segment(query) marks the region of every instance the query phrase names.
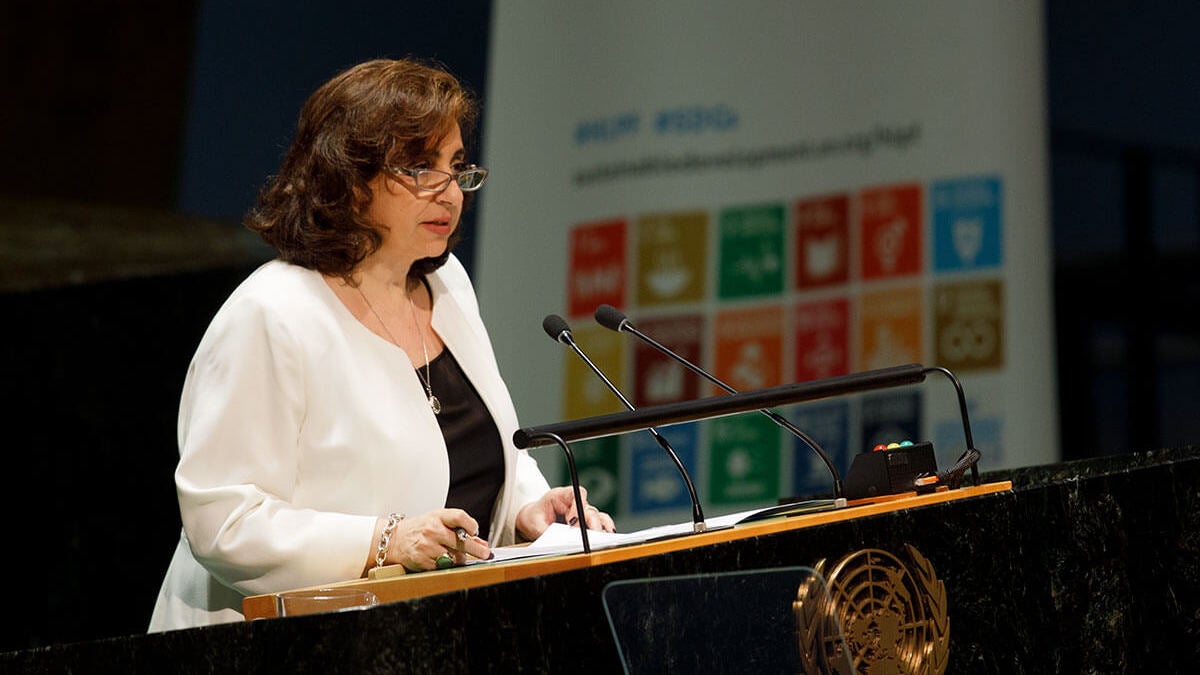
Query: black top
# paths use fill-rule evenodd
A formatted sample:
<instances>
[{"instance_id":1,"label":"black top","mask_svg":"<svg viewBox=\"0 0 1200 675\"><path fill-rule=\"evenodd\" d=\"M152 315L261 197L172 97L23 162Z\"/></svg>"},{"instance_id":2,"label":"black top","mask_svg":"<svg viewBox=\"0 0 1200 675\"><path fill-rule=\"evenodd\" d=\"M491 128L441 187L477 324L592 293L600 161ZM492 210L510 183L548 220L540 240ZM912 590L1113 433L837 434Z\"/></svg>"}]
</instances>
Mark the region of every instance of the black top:
<instances>
[{"instance_id":1,"label":"black top","mask_svg":"<svg viewBox=\"0 0 1200 675\"><path fill-rule=\"evenodd\" d=\"M479 537L487 539L497 497L503 484L505 471L503 449L498 429L483 401L451 352L447 348L430 362L428 371L431 389L443 407L437 418L448 451L450 475L450 485L445 507L463 509L480 524ZM425 377L425 367L418 371L419 378Z\"/></svg>"}]
</instances>

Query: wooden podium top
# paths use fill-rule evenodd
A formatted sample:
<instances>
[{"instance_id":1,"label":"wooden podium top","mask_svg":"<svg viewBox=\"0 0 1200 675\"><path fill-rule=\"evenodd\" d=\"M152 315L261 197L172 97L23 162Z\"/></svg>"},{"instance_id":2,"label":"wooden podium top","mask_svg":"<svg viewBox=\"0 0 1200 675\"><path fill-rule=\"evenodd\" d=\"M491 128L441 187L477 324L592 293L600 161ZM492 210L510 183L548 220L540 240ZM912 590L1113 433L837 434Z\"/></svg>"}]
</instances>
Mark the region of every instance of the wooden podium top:
<instances>
[{"instance_id":1,"label":"wooden podium top","mask_svg":"<svg viewBox=\"0 0 1200 675\"><path fill-rule=\"evenodd\" d=\"M352 588L372 591L382 603L393 602L610 563L831 523L1011 490L1011 482L1005 481L919 495L912 493L849 502L846 508L754 522L725 529L594 551L589 554L579 553L520 559L501 563L479 564L445 570L405 574L399 565L373 570L369 578L323 585L319 588ZM277 617L277 593L248 596L243 602L243 612L247 620Z\"/></svg>"}]
</instances>

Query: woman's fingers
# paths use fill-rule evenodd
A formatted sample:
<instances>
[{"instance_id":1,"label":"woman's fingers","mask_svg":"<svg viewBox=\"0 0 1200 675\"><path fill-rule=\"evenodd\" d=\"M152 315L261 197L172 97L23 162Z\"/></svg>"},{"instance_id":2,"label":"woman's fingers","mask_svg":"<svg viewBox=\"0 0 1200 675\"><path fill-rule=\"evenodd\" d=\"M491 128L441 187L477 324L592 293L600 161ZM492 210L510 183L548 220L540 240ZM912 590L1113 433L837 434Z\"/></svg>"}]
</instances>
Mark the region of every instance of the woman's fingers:
<instances>
[{"instance_id":1,"label":"woman's fingers","mask_svg":"<svg viewBox=\"0 0 1200 675\"><path fill-rule=\"evenodd\" d=\"M576 526L580 524L581 517L572 487L566 486L550 489L537 500L522 507L518 513L516 524L518 533L530 540L536 539L543 534L549 525L556 522ZM581 486L580 493L583 504L582 520L585 525L591 529L615 532L615 523L609 515L587 504L587 490Z\"/></svg>"},{"instance_id":2,"label":"woman's fingers","mask_svg":"<svg viewBox=\"0 0 1200 675\"><path fill-rule=\"evenodd\" d=\"M551 490L547 495L550 499L550 503L556 516L556 521L575 526L579 523L579 514L573 488L569 487L558 487ZM586 488L580 486L580 494L583 504L587 506L587 493Z\"/></svg>"},{"instance_id":3,"label":"woman's fingers","mask_svg":"<svg viewBox=\"0 0 1200 675\"><path fill-rule=\"evenodd\" d=\"M615 523L611 517L587 502L586 489L581 486L580 491L583 507L582 515L578 510L578 505L575 500L573 489L568 487L555 488L560 491L560 498L568 500L563 506L562 521L569 525L574 526L580 525L581 516L583 521L583 525L590 529L608 532L615 532Z\"/></svg>"},{"instance_id":4,"label":"woman's fingers","mask_svg":"<svg viewBox=\"0 0 1200 675\"><path fill-rule=\"evenodd\" d=\"M404 522L409 526L403 536L399 538L397 559L410 571L420 571L447 567L447 560L454 565L466 564L467 556L485 560L492 556L487 542L478 537L478 523L465 512L459 509L441 509Z\"/></svg>"},{"instance_id":5,"label":"woman's fingers","mask_svg":"<svg viewBox=\"0 0 1200 675\"><path fill-rule=\"evenodd\" d=\"M594 530L598 530L606 532L615 532L615 521L606 513L601 511L595 506L589 505L585 507L585 521L588 528Z\"/></svg>"}]
</instances>

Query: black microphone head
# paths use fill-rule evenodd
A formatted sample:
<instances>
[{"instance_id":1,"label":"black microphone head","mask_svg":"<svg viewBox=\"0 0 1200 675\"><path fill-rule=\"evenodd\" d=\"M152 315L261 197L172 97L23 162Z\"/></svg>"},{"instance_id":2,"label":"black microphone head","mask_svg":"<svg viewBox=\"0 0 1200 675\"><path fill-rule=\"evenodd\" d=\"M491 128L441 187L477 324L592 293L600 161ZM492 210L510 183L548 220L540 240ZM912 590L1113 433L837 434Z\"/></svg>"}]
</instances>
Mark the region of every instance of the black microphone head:
<instances>
[{"instance_id":1,"label":"black microphone head","mask_svg":"<svg viewBox=\"0 0 1200 675\"><path fill-rule=\"evenodd\" d=\"M567 343L563 338L570 339L570 329L568 323L561 316L554 314L550 314L545 317L543 321L542 326L547 335L557 342Z\"/></svg>"},{"instance_id":2,"label":"black microphone head","mask_svg":"<svg viewBox=\"0 0 1200 675\"><path fill-rule=\"evenodd\" d=\"M596 321L602 326L610 329L614 331L620 332L624 326L629 320L625 314L613 306L606 304L601 304L595 311L594 316Z\"/></svg>"}]
</instances>

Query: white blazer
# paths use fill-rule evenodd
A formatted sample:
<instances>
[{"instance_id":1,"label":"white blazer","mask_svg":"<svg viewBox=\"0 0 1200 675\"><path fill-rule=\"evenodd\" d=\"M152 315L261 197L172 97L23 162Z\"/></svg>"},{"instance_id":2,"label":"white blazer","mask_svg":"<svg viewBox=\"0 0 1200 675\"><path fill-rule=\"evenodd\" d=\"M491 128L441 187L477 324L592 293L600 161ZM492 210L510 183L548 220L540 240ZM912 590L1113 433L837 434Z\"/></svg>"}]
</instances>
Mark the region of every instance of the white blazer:
<instances>
[{"instance_id":1,"label":"white blazer","mask_svg":"<svg viewBox=\"0 0 1200 675\"><path fill-rule=\"evenodd\" d=\"M444 440L412 364L404 352L360 324L315 271L273 260L259 268L234 291L213 319L191 362L182 394L178 428L180 459L175 476L183 527L180 540L158 596L150 626L150 632L240 620L242 597L359 578L372 549L376 519L393 512L416 515L444 507L449 485L449 465ZM513 543L516 512L550 488L532 458L511 444L518 420L480 316L473 288L460 262L452 255L445 266L427 277L434 297L432 325L471 380L495 420L503 443L506 475L490 528L492 546Z\"/></svg>"}]
</instances>

